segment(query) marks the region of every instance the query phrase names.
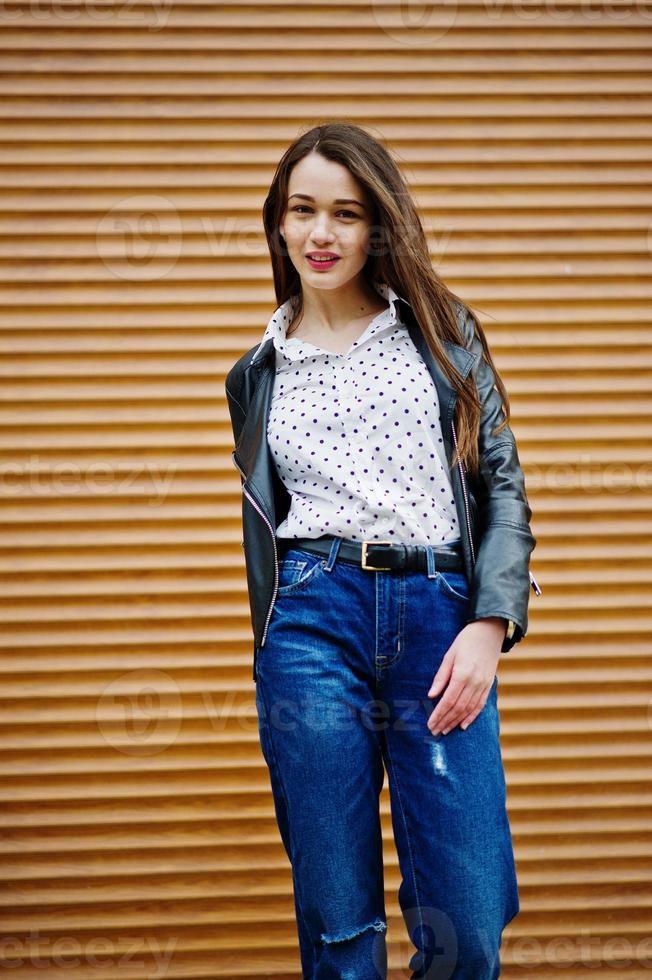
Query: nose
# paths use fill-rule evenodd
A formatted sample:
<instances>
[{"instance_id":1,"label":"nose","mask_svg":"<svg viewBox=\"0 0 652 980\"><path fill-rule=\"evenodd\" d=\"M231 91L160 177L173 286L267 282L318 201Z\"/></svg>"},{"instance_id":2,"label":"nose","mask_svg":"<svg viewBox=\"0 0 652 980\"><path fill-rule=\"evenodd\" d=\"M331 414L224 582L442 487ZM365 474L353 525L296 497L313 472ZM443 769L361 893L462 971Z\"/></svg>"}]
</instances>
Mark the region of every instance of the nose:
<instances>
[{"instance_id":1,"label":"nose","mask_svg":"<svg viewBox=\"0 0 652 980\"><path fill-rule=\"evenodd\" d=\"M330 241L333 239L333 235L330 229L329 220L327 216L320 218L316 218L311 234L311 239L320 244L326 241Z\"/></svg>"}]
</instances>

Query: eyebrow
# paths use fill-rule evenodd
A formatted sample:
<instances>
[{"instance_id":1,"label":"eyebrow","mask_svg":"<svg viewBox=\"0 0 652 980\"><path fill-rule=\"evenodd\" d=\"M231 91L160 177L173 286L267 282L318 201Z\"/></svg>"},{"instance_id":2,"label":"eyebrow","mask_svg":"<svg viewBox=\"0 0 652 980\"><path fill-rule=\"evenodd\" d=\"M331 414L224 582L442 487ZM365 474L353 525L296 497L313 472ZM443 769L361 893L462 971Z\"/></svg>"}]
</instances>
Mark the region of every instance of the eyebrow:
<instances>
[{"instance_id":1,"label":"eyebrow","mask_svg":"<svg viewBox=\"0 0 652 980\"><path fill-rule=\"evenodd\" d=\"M333 202L336 204L353 204L359 206L363 210L365 210L365 206L360 202L354 199L337 199ZM312 201L316 200L311 196L306 194L297 193L293 193L288 199L288 200L293 197L298 197L308 201Z\"/></svg>"}]
</instances>

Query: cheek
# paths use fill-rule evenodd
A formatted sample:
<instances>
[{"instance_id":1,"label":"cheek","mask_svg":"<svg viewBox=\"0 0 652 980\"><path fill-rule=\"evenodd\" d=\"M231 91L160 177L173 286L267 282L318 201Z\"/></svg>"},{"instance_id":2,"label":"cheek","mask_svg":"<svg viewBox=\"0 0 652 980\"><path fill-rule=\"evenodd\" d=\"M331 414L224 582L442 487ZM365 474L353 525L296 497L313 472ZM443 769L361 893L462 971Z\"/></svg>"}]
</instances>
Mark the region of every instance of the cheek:
<instances>
[{"instance_id":1,"label":"cheek","mask_svg":"<svg viewBox=\"0 0 652 980\"><path fill-rule=\"evenodd\" d=\"M366 227L352 230L352 249L360 253L364 253L366 255L368 248L371 230L368 226Z\"/></svg>"},{"instance_id":2,"label":"cheek","mask_svg":"<svg viewBox=\"0 0 652 980\"><path fill-rule=\"evenodd\" d=\"M305 236L305 230L291 220L287 220L285 223L285 236L286 240L290 246L294 243L297 243L303 240Z\"/></svg>"}]
</instances>

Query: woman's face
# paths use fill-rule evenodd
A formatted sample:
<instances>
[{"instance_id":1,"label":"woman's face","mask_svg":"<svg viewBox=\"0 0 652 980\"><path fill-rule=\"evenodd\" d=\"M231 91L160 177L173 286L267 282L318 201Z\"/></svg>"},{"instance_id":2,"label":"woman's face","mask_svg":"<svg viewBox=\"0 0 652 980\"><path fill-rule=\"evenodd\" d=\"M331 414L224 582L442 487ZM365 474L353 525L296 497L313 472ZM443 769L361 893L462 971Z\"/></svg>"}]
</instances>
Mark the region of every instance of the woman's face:
<instances>
[{"instance_id":1,"label":"woman's face","mask_svg":"<svg viewBox=\"0 0 652 980\"><path fill-rule=\"evenodd\" d=\"M326 159L314 150L301 160L292 170L289 180L287 206L280 225L280 230L285 239L289 257L296 269L304 286L329 289L341 287L356 277L366 264L368 257L368 243L372 220L370 198L345 166ZM308 257L312 254L338 257L322 264Z\"/></svg>"}]
</instances>

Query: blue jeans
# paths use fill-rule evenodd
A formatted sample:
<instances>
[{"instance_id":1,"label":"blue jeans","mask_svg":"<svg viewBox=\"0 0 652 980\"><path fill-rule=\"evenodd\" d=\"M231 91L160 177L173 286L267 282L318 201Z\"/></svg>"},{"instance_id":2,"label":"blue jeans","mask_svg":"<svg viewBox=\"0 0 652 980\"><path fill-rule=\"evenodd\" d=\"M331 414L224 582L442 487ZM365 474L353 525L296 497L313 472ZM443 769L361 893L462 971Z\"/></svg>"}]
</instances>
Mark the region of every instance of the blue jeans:
<instances>
[{"instance_id":1,"label":"blue jeans","mask_svg":"<svg viewBox=\"0 0 652 980\"><path fill-rule=\"evenodd\" d=\"M416 949L409 964L413 980L489 980L500 975L501 932L520 909L500 744L496 678L482 711L465 731L458 727L434 737L425 724L441 696L428 698L427 691L448 647L467 621L469 587L464 572L437 571L432 548L428 547L429 572L368 571L336 558L341 538L334 537L329 558L292 548L281 560L279 588L265 645L257 651L256 703L261 747L269 770L278 828L292 868L294 902L303 977L312 980L376 980L387 976L386 921L379 796L387 768L393 831L402 875L398 898L408 933Z\"/></svg>"}]
</instances>

